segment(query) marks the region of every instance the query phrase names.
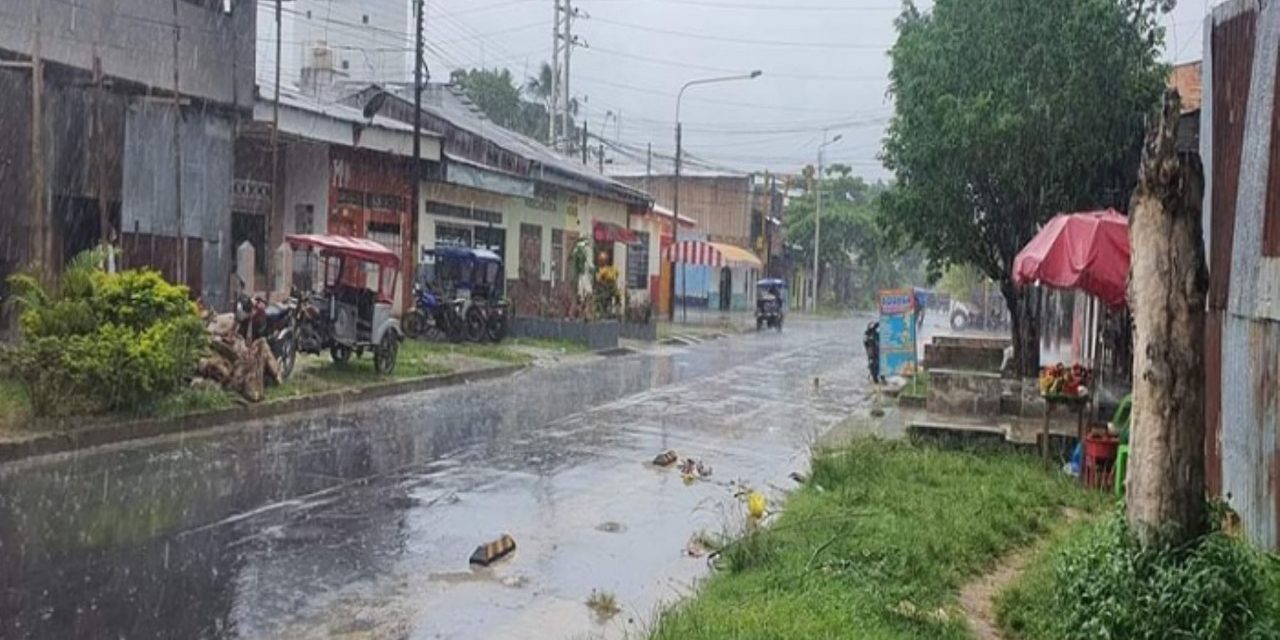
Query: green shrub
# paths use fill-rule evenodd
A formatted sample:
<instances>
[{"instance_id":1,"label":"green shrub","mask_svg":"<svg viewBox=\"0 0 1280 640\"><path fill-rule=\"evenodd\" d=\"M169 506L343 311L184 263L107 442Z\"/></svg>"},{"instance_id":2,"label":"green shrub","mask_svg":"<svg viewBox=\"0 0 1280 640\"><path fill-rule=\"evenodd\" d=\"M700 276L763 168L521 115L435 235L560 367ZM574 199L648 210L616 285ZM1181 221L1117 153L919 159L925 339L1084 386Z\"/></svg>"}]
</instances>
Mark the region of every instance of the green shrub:
<instances>
[{"instance_id":1,"label":"green shrub","mask_svg":"<svg viewBox=\"0 0 1280 640\"><path fill-rule=\"evenodd\" d=\"M91 412L125 410L149 404L179 388L193 372L206 344L202 323L185 287L172 285L152 270L137 270L111 274L98 270L92 257L76 259L64 275L62 289L52 295L27 276L18 276L9 281L20 294L23 343L0 353L0 361L24 384L36 415L67 415Z\"/></svg>"},{"instance_id":2,"label":"green shrub","mask_svg":"<svg viewBox=\"0 0 1280 640\"><path fill-rule=\"evenodd\" d=\"M1116 514L1076 534L1050 557L1046 568L1030 570L1024 580L1002 595L1000 606L1005 625L1024 637L1048 640L1123 639L1144 640L1185 639L1212 640L1247 640L1280 637L1275 596L1275 573L1263 554L1217 530L1181 547L1142 547L1131 533L1122 514Z\"/></svg>"}]
</instances>

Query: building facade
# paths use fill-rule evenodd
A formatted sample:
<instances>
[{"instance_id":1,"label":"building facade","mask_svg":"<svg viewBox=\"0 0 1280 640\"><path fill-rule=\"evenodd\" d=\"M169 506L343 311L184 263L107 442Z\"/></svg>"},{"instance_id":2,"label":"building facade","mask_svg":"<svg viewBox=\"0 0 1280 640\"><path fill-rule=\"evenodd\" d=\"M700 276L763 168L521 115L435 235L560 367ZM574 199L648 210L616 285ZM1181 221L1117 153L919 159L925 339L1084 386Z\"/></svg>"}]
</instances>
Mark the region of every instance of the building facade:
<instances>
[{"instance_id":1,"label":"building facade","mask_svg":"<svg viewBox=\"0 0 1280 640\"><path fill-rule=\"evenodd\" d=\"M213 2L186 0L159 9L150 0L86 0L74 3L39 0L9 0L0 23L0 101L0 125L7 134L0 139L0 237L0 280L17 269L30 269L52 276L76 253L107 240L122 246L124 267L153 266L171 279L183 282L208 303L220 306L227 298L235 131L253 110L255 8L245 1Z\"/></svg>"}]
</instances>

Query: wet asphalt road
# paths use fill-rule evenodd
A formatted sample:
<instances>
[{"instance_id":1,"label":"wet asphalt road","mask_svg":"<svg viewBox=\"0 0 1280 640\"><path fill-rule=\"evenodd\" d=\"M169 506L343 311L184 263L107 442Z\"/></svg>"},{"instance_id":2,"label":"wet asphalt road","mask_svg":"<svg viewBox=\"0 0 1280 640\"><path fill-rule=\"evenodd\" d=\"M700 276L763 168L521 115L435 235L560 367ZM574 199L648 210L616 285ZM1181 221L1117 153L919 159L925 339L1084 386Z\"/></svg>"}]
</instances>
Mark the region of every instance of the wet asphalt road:
<instances>
[{"instance_id":1,"label":"wet asphalt road","mask_svg":"<svg viewBox=\"0 0 1280 640\"><path fill-rule=\"evenodd\" d=\"M768 332L580 364L530 370L513 378L416 394L195 436L166 438L0 465L0 638L263 638L267 637L558 638L638 634L660 605L687 593L707 566L682 551L695 531L719 531L742 521L742 507L732 495L743 483L777 497L788 486L787 473L806 466L807 448L822 431L867 404L860 321L794 322L781 334ZM520 545L515 555L490 569L471 569L466 561L477 543L504 532L512 533ZM709 480L685 484L678 473L647 464L665 447L705 461L715 472ZM583 603L594 588L615 594L624 611L609 621L598 620Z\"/></svg>"}]
</instances>

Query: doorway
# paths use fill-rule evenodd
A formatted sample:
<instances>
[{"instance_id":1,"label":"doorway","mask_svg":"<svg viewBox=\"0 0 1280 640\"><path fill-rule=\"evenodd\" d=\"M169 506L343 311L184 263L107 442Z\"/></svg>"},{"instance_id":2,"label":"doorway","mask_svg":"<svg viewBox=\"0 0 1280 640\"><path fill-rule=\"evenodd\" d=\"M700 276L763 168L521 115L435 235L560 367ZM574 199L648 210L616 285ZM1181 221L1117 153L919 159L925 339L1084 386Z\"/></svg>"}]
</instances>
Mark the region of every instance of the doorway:
<instances>
[{"instance_id":1,"label":"doorway","mask_svg":"<svg viewBox=\"0 0 1280 640\"><path fill-rule=\"evenodd\" d=\"M719 306L720 311L730 311L732 300L732 270L728 267L721 268L719 292L720 297Z\"/></svg>"}]
</instances>

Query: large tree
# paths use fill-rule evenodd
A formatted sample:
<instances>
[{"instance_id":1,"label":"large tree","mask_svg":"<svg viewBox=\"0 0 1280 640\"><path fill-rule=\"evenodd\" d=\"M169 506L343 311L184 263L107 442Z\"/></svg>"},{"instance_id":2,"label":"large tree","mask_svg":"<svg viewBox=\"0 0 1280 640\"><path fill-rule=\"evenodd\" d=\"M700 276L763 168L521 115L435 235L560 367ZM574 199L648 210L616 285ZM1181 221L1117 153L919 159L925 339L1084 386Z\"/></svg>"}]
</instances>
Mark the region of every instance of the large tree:
<instances>
[{"instance_id":1,"label":"large tree","mask_svg":"<svg viewBox=\"0 0 1280 640\"><path fill-rule=\"evenodd\" d=\"M808 188L806 193L789 200L785 213L787 246L794 247L788 252L800 264L811 265L817 189L822 191L820 262L824 273L819 280L823 290L841 304L868 304L877 289L915 283L922 278L919 261L911 252L901 252L877 223L878 198L887 188L882 184L870 184L854 175L848 165L836 164L824 168L823 180L815 181L816 172L811 165L802 172Z\"/></svg>"},{"instance_id":2,"label":"large tree","mask_svg":"<svg viewBox=\"0 0 1280 640\"><path fill-rule=\"evenodd\" d=\"M884 222L892 232L926 249L935 273L952 264L972 264L999 284L1011 314L1016 366L1023 375L1033 375L1039 366L1038 326L1034 300L1012 284L1013 257L1055 213L1105 206L1121 206L1134 183L1146 117L1154 111L1166 73L1157 56L1163 35L1156 23L1157 13L1170 7L1142 0L937 0L929 12L920 12L909 0L897 22L898 38L891 51L891 91L896 107L883 152L884 163L896 176L895 188L884 199Z\"/></svg>"}]
</instances>

